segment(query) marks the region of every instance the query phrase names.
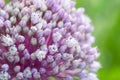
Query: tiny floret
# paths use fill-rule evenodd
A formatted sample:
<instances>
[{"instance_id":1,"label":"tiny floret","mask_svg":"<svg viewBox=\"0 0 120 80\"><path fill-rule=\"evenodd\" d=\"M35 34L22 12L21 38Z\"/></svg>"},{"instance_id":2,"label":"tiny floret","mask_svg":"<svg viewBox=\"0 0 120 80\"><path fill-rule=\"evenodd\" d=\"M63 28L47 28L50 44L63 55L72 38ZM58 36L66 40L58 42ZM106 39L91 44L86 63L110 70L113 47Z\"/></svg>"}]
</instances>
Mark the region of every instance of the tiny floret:
<instances>
[{"instance_id":1,"label":"tiny floret","mask_svg":"<svg viewBox=\"0 0 120 80\"><path fill-rule=\"evenodd\" d=\"M12 39L13 38L8 35L4 36L6 35L2 35L1 37L1 41L4 43L1 43L5 46L10 46L14 44L14 40Z\"/></svg>"},{"instance_id":2,"label":"tiny floret","mask_svg":"<svg viewBox=\"0 0 120 80\"><path fill-rule=\"evenodd\" d=\"M50 53L53 54L57 52L58 50L58 49L57 45L53 45L55 44L51 45L50 44L49 49Z\"/></svg>"},{"instance_id":3,"label":"tiny floret","mask_svg":"<svg viewBox=\"0 0 120 80\"><path fill-rule=\"evenodd\" d=\"M10 76L8 72L0 72L0 80L9 80L10 78Z\"/></svg>"},{"instance_id":4,"label":"tiny floret","mask_svg":"<svg viewBox=\"0 0 120 80\"><path fill-rule=\"evenodd\" d=\"M9 52L11 55L15 55L17 52L17 48L14 46L16 45L12 46L9 48Z\"/></svg>"},{"instance_id":5,"label":"tiny floret","mask_svg":"<svg viewBox=\"0 0 120 80\"><path fill-rule=\"evenodd\" d=\"M24 77L29 78L33 77L32 76L32 74L30 68L28 68L30 67L26 68L23 72Z\"/></svg>"},{"instance_id":6,"label":"tiny floret","mask_svg":"<svg viewBox=\"0 0 120 80\"><path fill-rule=\"evenodd\" d=\"M39 61L42 61L46 56L46 52L44 51L42 51L38 49L35 53L36 56Z\"/></svg>"},{"instance_id":7,"label":"tiny floret","mask_svg":"<svg viewBox=\"0 0 120 80\"><path fill-rule=\"evenodd\" d=\"M1 67L4 71L8 71L9 67L9 65L8 64L3 64Z\"/></svg>"},{"instance_id":8,"label":"tiny floret","mask_svg":"<svg viewBox=\"0 0 120 80\"><path fill-rule=\"evenodd\" d=\"M24 77L22 72L18 72L20 73L17 73L16 78L19 80L23 79Z\"/></svg>"}]
</instances>

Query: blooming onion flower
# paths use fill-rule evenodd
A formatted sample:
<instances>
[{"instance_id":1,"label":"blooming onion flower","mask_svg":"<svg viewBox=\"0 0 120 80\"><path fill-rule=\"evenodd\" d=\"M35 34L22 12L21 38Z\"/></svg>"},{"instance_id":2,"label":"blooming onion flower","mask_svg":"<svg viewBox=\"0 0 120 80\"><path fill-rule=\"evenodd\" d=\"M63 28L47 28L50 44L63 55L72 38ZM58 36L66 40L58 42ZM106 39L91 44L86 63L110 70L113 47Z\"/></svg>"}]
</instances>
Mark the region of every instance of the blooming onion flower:
<instances>
[{"instance_id":1,"label":"blooming onion flower","mask_svg":"<svg viewBox=\"0 0 120 80\"><path fill-rule=\"evenodd\" d=\"M97 47L91 47L94 42L94 38L91 34L93 30L93 25L92 27L91 21L84 13L84 8L75 9L75 0L11 0L6 6L4 0L0 0L0 80L49 80L51 76L52 77L56 78L58 80L74 80L74 76L78 76L80 80L98 80L96 73L100 66L99 62L97 60L98 56L99 58L99 53L96 48Z\"/></svg>"}]
</instances>

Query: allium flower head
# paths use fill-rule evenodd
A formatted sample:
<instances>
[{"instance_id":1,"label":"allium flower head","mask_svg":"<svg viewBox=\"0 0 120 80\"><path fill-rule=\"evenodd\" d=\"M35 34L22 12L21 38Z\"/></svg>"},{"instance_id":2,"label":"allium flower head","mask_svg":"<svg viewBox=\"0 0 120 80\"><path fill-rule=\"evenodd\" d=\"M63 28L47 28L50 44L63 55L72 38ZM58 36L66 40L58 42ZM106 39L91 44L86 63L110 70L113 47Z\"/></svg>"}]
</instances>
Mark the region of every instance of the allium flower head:
<instances>
[{"instance_id":1,"label":"allium flower head","mask_svg":"<svg viewBox=\"0 0 120 80\"><path fill-rule=\"evenodd\" d=\"M94 38L91 34L93 30L93 25L92 27L91 21L84 13L84 8L75 9L75 1L73 0L11 0L6 6L4 0L0 0L0 80L49 80L51 76L52 77L56 78L58 80L74 80L74 76L76 76L80 78L80 80L98 80L96 73L100 66L99 62L97 62L97 58L99 57L99 53L96 48L97 47L91 47L94 42Z\"/></svg>"}]
</instances>

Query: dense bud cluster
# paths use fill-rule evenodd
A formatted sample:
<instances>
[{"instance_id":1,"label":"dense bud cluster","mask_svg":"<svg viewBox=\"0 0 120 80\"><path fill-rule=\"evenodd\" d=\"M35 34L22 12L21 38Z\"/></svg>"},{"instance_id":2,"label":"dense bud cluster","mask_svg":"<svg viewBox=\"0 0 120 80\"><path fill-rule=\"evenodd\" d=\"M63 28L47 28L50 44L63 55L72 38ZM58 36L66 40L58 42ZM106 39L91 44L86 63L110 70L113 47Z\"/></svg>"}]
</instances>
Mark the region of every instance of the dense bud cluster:
<instances>
[{"instance_id":1,"label":"dense bud cluster","mask_svg":"<svg viewBox=\"0 0 120 80\"><path fill-rule=\"evenodd\" d=\"M74 80L74 76L76 76L80 78L80 80L98 80L96 73L100 66L99 62L97 62L97 58L99 57L99 53L96 48L97 47L91 47L94 42L94 38L91 34L93 30L93 26L91 25L91 21L84 13L84 8L75 9L75 1L73 0L11 0L6 6L4 0L0 0L0 80L49 80L51 76L52 77L56 78L58 80Z\"/></svg>"}]
</instances>

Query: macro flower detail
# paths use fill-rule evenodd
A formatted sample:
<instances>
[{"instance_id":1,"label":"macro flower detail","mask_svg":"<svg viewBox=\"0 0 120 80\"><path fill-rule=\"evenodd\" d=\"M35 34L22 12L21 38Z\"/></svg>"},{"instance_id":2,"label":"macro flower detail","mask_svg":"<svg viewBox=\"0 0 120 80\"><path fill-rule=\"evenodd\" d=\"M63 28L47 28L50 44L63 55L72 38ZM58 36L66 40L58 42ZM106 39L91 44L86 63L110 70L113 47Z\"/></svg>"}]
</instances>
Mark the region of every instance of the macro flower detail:
<instances>
[{"instance_id":1,"label":"macro flower detail","mask_svg":"<svg viewBox=\"0 0 120 80\"><path fill-rule=\"evenodd\" d=\"M93 30L93 25L92 27L91 21L84 13L84 8L75 9L75 3L77 3L73 0L12 0L7 4L5 4L4 0L0 0L0 80L50 80L50 77L54 77L58 80L74 80L74 77L79 77L80 80L98 80L96 73L101 66L97 59L100 55L96 47L92 47L92 43L93 44L95 39L94 38L91 34Z\"/></svg>"}]
</instances>

